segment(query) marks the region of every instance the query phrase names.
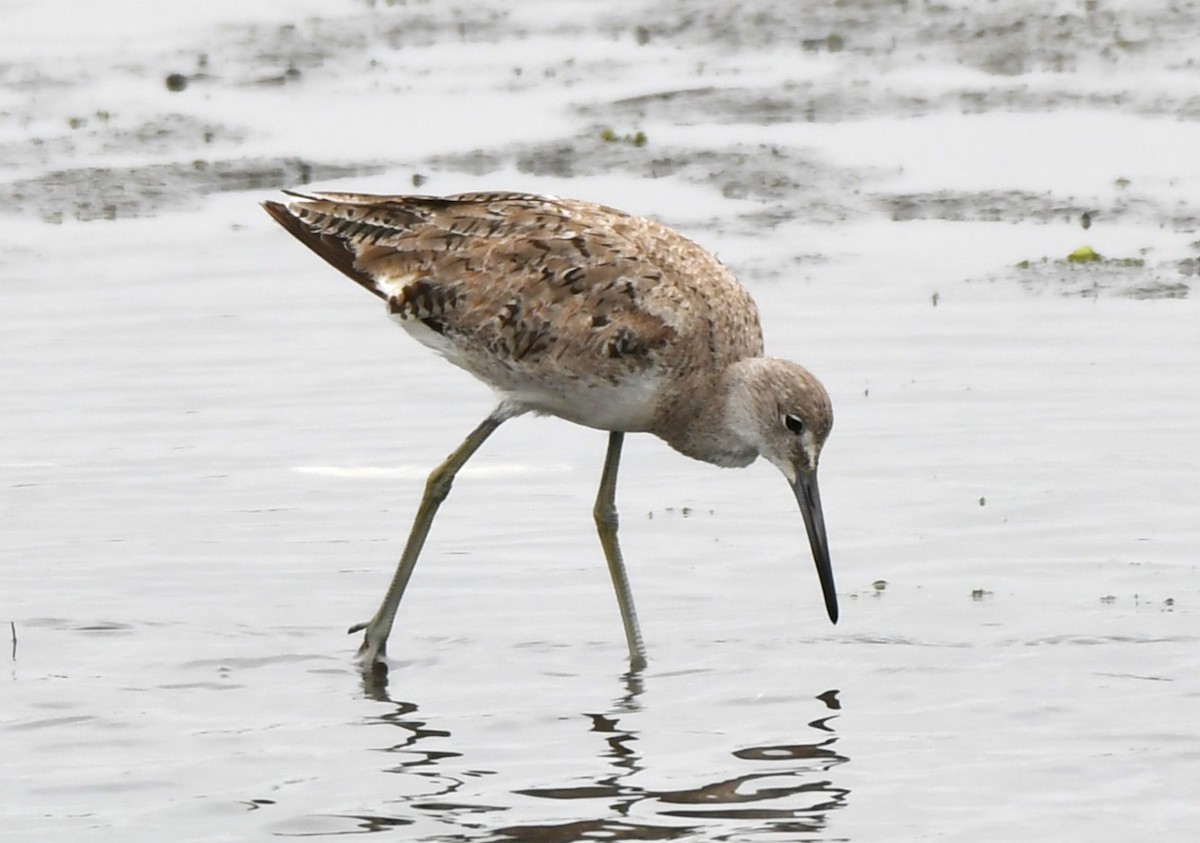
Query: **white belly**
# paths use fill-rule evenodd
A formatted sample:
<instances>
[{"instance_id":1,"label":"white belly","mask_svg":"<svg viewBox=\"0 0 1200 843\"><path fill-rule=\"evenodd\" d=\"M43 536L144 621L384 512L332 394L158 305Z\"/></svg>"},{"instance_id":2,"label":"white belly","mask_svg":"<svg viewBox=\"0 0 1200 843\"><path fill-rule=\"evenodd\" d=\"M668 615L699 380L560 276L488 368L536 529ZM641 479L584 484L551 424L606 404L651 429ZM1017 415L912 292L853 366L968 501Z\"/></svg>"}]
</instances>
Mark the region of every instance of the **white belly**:
<instances>
[{"instance_id":1,"label":"white belly","mask_svg":"<svg viewBox=\"0 0 1200 843\"><path fill-rule=\"evenodd\" d=\"M653 377L625 380L619 384L574 381L569 383L555 382L517 383L510 389L497 389L504 396L536 413L553 415L594 429L633 432L646 431L650 429L658 396L658 383Z\"/></svg>"},{"instance_id":2,"label":"white belly","mask_svg":"<svg viewBox=\"0 0 1200 843\"><path fill-rule=\"evenodd\" d=\"M394 318L411 336L491 387L504 399L529 412L551 415L594 429L636 432L649 431L660 394L660 380L651 372L629 377L617 383L558 370L552 361L543 361L531 366L505 365L491 357L472 355L417 320Z\"/></svg>"}]
</instances>

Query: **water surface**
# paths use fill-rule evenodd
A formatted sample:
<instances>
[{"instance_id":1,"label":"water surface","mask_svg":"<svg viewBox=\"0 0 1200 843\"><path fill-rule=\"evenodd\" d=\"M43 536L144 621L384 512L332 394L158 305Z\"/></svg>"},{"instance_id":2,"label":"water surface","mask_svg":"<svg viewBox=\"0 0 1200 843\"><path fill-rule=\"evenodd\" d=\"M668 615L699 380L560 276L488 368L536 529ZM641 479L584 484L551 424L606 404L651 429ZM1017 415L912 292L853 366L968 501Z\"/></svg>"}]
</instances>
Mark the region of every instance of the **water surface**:
<instances>
[{"instance_id":1,"label":"water surface","mask_svg":"<svg viewBox=\"0 0 1200 843\"><path fill-rule=\"evenodd\" d=\"M406 840L572 840L1183 839L1200 818L1193 790L1200 771L1198 648L1198 371L1196 102L1188 62L1194 11L1142 5L1011 3L1003 9L864 3L793 12L778 4L645 4L208 3L156 15L147 3L19 4L0 13L0 188L4 217L0 245L0 617L15 635L0 696L0 827L6 840L246 840L376 833ZM387 683L363 683L345 629L375 609L428 472L491 407L490 393L401 334L368 298L285 237L255 205L278 189L306 184L384 191L516 188L587 197L660 217L717 251L757 297L770 351L804 361L831 388L838 420L821 471L843 614L836 628L825 621L799 512L774 468L723 471L684 459L649 437L629 438L618 495L624 547L651 658L647 671L627 675L621 626L590 517L605 437L550 419L518 419L500 430L462 475L441 513L398 619ZM1105 260L1067 261L1084 244Z\"/></svg>"}]
</instances>

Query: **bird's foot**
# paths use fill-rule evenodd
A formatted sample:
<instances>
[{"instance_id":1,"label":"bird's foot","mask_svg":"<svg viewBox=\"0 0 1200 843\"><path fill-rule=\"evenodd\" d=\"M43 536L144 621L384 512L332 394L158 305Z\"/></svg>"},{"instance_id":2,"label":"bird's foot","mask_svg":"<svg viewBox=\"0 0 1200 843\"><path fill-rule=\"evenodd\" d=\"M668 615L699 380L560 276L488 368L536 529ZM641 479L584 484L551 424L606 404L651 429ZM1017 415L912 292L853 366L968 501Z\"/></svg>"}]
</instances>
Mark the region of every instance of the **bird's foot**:
<instances>
[{"instance_id":1,"label":"bird's foot","mask_svg":"<svg viewBox=\"0 0 1200 843\"><path fill-rule=\"evenodd\" d=\"M355 624L349 628L348 634L353 634L365 630L364 639L358 651L358 658L364 670L370 670L377 665L386 665L386 653L387 631L379 629L373 621Z\"/></svg>"}]
</instances>

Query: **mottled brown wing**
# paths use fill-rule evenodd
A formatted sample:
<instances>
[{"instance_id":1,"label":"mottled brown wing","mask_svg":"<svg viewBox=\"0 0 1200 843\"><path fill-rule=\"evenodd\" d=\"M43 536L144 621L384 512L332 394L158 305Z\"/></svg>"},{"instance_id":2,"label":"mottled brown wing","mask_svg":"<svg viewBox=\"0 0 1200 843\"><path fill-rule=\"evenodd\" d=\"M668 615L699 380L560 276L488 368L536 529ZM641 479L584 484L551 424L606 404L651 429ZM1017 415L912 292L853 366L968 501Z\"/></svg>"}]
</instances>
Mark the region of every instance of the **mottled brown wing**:
<instances>
[{"instance_id":1,"label":"mottled brown wing","mask_svg":"<svg viewBox=\"0 0 1200 843\"><path fill-rule=\"evenodd\" d=\"M502 379L495 366L555 366L565 375L600 378L612 382L655 365L659 349L684 342L696 354L735 358L761 353L761 338L752 301L722 265L691 241L657 223L595 204L517 193L471 193L447 197L328 194L301 196L287 207L267 202L267 210L297 237L336 268L387 301L390 313L403 320L416 320L461 350L460 364L495 382ZM713 326L729 318L716 303L747 324Z\"/></svg>"}]
</instances>

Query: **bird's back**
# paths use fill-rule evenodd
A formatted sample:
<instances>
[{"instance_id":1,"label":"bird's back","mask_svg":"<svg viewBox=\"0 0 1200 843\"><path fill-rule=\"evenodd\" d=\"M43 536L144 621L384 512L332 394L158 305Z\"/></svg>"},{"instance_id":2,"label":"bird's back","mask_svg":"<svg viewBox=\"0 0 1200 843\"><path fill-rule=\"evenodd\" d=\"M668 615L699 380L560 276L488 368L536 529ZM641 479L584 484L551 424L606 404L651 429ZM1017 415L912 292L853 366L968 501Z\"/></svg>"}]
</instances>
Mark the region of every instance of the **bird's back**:
<instances>
[{"instance_id":1,"label":"bird's back","mask_svg":"<svg viewBox=\"0 0 1200 843\"><path fill-rule=\"evenodd\" d=\"M519 409L548 413L600 429L653 430L707 388L732 361L762 355L762 338L755 303L720 262L693 242L661 224L597 204L518 193L471 193L446 197L325 194L302 196L288 205L265 203L272 216L333 266L386 301L390 312L417 338L504 394Z\"/></svg>"}]
</instances>

